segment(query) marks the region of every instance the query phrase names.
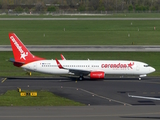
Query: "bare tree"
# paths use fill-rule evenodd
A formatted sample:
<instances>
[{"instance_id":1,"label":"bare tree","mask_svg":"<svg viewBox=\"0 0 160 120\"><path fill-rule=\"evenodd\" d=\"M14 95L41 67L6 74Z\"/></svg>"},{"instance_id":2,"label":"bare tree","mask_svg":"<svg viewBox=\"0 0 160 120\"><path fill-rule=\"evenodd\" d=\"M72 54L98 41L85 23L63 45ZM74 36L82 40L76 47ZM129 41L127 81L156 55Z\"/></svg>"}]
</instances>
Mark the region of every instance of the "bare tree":
<instances>
[{"instance_id":1,"label":"bare tree","mask_svg":"<svg viewBox=\"0 0 160 120\"><path fill-rule=\"evenodd\" d=\"M97 10L99 4L99 0L94 0L90 1L89 7L93 7L94 10Z\"/></svg>"},{"instance_id":2,"label":"bare tree","mask_svg":"<svg viewBox=\"0 0 160 120\"><path fill-rule=\"evenodd\" d=\"M134 10L137 6L139 6L145 8L147 7L148 10L148 7L151 11L152 9L159 10L160 8L160 0L0 0L2 8L3 9L7 9L9 5L35 5L35 9L39 11L45 10L44 9L46 4L58 4L62 6L67 6L69 8L79 8L81 4L81 6L85 7L85 10L97 10L101 8L102 8L108 11L108 10L113 11L118 10L116 11L124 10L128 10L128 7L131 6L132 6Z\"/></svg>"},{"instance_id":3,"label":"bare tree","mask_svg":"<svg viewBox=\"0 0 160 120\"><path fill-rule=\"evenodd\" d=\"M7 0L3 0L2 3L2 9L7 9L8 7L8 1Z\"/></svg>"},{"instance_id":4,"label":"bare tree","mask_svg":"<svg viewBox=\"0 0 160 120\"><path fill-rule=\"evenodd\" d=\"M37 2L35 6L35 10L38 11L43 11L45 7L44 3L42 2L40 1L42 0L37 0Z\"/></svg>"}]
</instances>

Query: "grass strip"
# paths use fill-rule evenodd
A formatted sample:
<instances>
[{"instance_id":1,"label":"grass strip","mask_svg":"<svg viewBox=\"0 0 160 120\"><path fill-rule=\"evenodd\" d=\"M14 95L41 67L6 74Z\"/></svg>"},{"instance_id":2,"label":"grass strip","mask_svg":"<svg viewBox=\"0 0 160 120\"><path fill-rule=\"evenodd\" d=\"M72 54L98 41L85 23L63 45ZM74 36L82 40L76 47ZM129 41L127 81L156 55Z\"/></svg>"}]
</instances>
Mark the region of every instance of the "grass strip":
<instances>
[{"instance_id":1,"label":"grass strip","mask_svg":"<svg viewBox=\"0 0 160 120\"><path fill-rule=\"evenodd\" d=\"M29 21L26 20L22 21L17 20L13 21L0 21L0 37L1 35L0 45L10 45L10 43L8 35L9 32L13 32L17 34L17 35L22 41L25 45L130 45L134 44L135 45L160 45L160 39L159 41L160 36L159 31L160 26L160 22L157 20L153 21L149 20L143 21L130 21L126 20L122 21L115 20L109 21L94 21L90 20L86 21L36 21L33 20ZM153 30L155 26L156 30Z\"/></svg>"},{"instance_id":2,"label":"grass strip","mask_svg":"<svg viewBox=\"0 0 160 120\"><path fill-rule=\"evenodd\" d=\"M53 93L45 91L39 91L37 92L38 96L36 97L27 96L23 97L20 96L20 93L15 90L8 90L5 94L0 96L0 106L83 106L85 105L78 102L61 97L58 96L53 94Z\"/></svg>"}]
</instances>

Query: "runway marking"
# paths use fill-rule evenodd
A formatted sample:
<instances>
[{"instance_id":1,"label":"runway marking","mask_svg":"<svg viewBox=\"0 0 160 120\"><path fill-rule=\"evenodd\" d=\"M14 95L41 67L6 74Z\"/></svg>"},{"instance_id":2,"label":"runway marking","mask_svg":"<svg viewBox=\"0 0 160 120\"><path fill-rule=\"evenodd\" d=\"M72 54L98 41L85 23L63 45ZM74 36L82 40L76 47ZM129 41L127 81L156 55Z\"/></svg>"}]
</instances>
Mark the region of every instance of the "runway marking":
<instances>
[{"instance_id":1,"label":"runway marking","mask_svg":"<svg viewBox=\"0 0 160 120\"><path fill-rule=\"evenodd\" d=\"M93 95L107 100L110 101L111 101L121 104L129 106L133 106L132 105L127 103L116 100L102 96L89 91L79 88L75 89L77 90L78 89L84 92L91 94L93 97ZM62 87L65 88L70 88L74 89L76 88L70 87Z\"/></svg>"},{"instance_id":2,"label":"runway marking","mask_svg":"<svg viewBox=\"0 0 160 120\"><path fill-rule=\"evenodd\" d=\"M3 78L5 79L2 79L1 83L4 83L7 79L8 78Z\"/></svg>"},{"instance_id":3,"label":"runway marking","mask_svg":"<svg viewBox=\"0 0 160 120\"><path fill-rule=\"evenodd\" d=\"M133 105L119 101L109 98L99 95L88 91L80 88L80 90L93 95L94 94L94 96L100 97L101 98L106 99L110 101L116 102L124 105L131 106Z\"/></svg>"}]
</instances>

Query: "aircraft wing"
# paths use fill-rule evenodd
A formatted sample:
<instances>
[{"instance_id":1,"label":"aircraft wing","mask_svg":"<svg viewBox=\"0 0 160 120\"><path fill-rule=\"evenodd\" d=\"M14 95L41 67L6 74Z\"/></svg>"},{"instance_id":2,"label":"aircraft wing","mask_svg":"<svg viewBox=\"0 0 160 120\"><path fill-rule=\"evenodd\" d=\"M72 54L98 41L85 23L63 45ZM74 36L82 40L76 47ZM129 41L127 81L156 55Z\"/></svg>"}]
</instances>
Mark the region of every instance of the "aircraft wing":
<instances>
[{"instance_id":1,"label":"aircraft wing","mask_svg":"<svg viewBox=\"0 0 160 120\"><path fill-rule=\"evenodd\" d=\"M156 100L160 100L160 98L149 97L141 96L129 95L128 93L128 97L138 98L147 99Z\"/></svg>"},{"instance_id":2,"label":"aircraft wing","mask_svg":"<svg viewBox=\"0 0 160 120\"><path fill-rule=\"evenodd\" d=\"M81 74L86 75L90 74L91 71L87 70L79 69L67 68L63 67L57 59L56 60L57 64L60 69L66 69L70 71L72 73L77 74L75 75L80 75Z\"/></svg>"},{"instance_id":3,"label":"aircraft wing","mask_svg":"<svg viewBox=\"0 0 160 120\"><path fill-rule=\"evenodd\" d=\"M68 69L70 72L75 74L78 75L83 74L81 75L86 75L90 74L90 71L78 69Z\"/></svg>"}]
</instances>

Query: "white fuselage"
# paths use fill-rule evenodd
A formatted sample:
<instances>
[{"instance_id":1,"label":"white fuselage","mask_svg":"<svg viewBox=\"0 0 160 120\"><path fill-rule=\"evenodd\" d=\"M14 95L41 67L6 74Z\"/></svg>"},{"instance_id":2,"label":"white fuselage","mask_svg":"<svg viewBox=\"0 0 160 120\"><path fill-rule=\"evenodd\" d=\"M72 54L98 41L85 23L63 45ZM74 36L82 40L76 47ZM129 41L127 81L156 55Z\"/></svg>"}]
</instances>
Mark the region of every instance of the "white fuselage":
<instances>
[{"instance_id":1,"label":"white fuselage","mask_svg":"<svg viewBox=\"0 0 160 120\"><path fill-rule=\"evenodd\" d=\"M137 61L116 60L59 60L59 61L64 68L68 68L66 69L59 69L55 60L39 60L41 61L37 61L29 63L28 63L22 66L22 68L32 71L44 73L53 74L70 74L70 71L67 69L72 69L86 71L102 71L106 74L110 74L127 75L145 75L154 72L155 70L153 67L149 66L145 63Z\"/></svg>"}]
</instances>

